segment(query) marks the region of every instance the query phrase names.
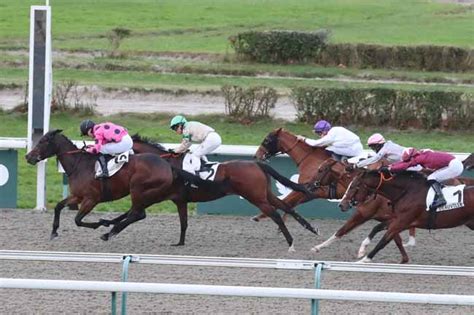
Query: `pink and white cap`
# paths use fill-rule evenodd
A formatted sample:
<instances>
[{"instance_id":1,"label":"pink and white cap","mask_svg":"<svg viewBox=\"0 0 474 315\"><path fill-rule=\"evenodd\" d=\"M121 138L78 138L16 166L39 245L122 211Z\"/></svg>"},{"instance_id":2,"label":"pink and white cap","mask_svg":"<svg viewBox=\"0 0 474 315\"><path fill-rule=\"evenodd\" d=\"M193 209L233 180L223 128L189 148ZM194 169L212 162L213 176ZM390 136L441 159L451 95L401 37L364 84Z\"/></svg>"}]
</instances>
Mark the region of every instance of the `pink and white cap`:
<instances>
[{"instance_id":1,"label":"pink and white cap","mask_svg":"<svg viewBox=\"0 0 474 315\"><path fill-rule=\"evenodd\" d=\"M379 133L376 133L372 135L368 138L367 144L370 146L371 145L380 144L384 144L386 141L384 137Z\"/></svg>"}]
</instances>

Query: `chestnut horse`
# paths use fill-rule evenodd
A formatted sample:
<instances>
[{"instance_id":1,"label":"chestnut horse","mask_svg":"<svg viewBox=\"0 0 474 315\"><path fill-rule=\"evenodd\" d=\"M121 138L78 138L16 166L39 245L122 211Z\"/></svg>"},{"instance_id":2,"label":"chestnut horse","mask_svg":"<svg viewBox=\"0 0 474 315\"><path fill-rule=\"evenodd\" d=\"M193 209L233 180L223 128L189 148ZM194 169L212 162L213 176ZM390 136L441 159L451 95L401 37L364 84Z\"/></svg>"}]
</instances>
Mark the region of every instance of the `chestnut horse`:
<instances>
[{"instance_id":1,"label":"chestnut horse","mask_svg":"<svg viewBox=\"0 0 474 315\"><path fill-rule=\"evenodd\" d=\"M311 194L303 186L293 182L281 175L269 166L261 162L238 160L222 162L218 168L215 176L215 180L227 183L223 188L227 195L233 194L241 196L251 203L258 207L265 215L270 217L278 226L283 233L289 245L289 251L294 251L293 239L281 217L276 210L278 208L291 215L304 227L316 235L319 233L308 222L284 202L283 202L271 191L271 181L269 176L271 176L284 185L299 192L303 195ZM153 142L146 138L135 135L133 137L134 142L133 149L135 153L151 153L159 155L164 158L172 165L177 168L182 168L183 154L170 154L162 145ZM176 203L181 225L181 235L179 245L183 245L187 223L187 202L202 202L214 200L223 197L219 194L197 188L199 189L190 189L187 198Z\"/></svg>"},{"instance_id":2,"label":"chestnut horse","mask_svg":"<svg viewBox=\"0 0 474 315\"><path fill-rule=\"evenodd\" d=\"M298 141L295 135L288 131L282 128L278 128L267 135L259 147L255 155L258 160L266 160L279 154L288 154L298 167L299 178L298 183L303 184L312 183L319 167L323 161L327 160L330 156L324 148L310 146L304 142ZM318 189L314 191L311 198L299 192L295 191L291 192L288 196L283 199L284 202L293 208L299 204L306 202L314 198L328 198L329 190ZM253 219L257 221L265 216L261 215Z\"/></svg>"},{"instance_id":3,"label":"chestnut horse","mask_svg":"<svg viewBox=\"0 0 474 315\"><path fill-rule=\"evenodd\" d=\"M77 148L60 130L52 130L45 134L31 151L25 157L28 163L34 165L40 161L56 155L69 178L70 195L55 206L53 226L51 239L57 238L61 211L66 205L81 204L74 221L79 226L95 229L101 226L115 225L110 232L102 235L100 239L107 240L119 233L130 224L146 217L145 209L151 205L168 199L175 200L182 198L184 181L190 181L203 189L207 189L217 195L226 195L221 189L221 183L206 182L197 177L181 170L175 169L163 159L158 156L152 154L132 155L120 171L110 178L99 180L95 179L95 164L98 157ZM100 220L96 222L83 222L84 217L99 203L120 199L128 195L131 195L131 208L125 213L113 220Z\"/></svg>"},{"instance_id":4,"label":"chestnut horse","mask_svg":"<svg viewBox=\"0 0 474 315\"><path fill-rule=\"evenodd\" d=\"M341 209L345 211L349 208L351 204L365 202L371 196L379 194L390 200L394 215L388 226L387 231L376 246L361 262L370 262L378 252L382 249L397 235L402 231L411 227L421 228L426 229L430 228L430 216L428 211L426 211L426 196L430 187L424 175L417 172L405 171L389 177L377 171L364 171L356 176L350 185L340 204ZM463 191L464 197L464 206L446 211L437 212L434 223L434 229L445 229L465 225L474 231L474 186L466 186Z\"/></svg>"}]
</instances>

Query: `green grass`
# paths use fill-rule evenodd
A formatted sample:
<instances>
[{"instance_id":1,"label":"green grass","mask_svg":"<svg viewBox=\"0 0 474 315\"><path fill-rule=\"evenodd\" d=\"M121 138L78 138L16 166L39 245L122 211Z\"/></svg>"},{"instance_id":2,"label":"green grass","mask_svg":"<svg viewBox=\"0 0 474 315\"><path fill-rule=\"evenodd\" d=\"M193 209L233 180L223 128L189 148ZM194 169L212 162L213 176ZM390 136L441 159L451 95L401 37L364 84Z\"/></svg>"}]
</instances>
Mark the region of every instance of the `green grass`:
<instances>
[{"instance_id":1,"label":"green grass","mask_svg":"<svg viewBox=\"0 0 474 315\"><path fill-rule=\"evenodd\" d=\"M373 43L388 45L409 45L428 44L472 47L473 11L470 7L439 3L432 1L390 0L381 1L371 0L301 0L297 1L281 0L241 0L237 1L223 0L130 0L126 1L104 0L64 0L52 2L54 45L55 49L104 49L108 47L107 39L99 36L118 26L128 28L140 36L133 36L124 42L123 50L166 51L225 52L228 48L227 37L246 30L292 29L297 30L313 30L321 28L329 28L332 32L332 42ZM16 0L3 2L0 6L0 38L4 45L24 45L28 42L29 22L29 5L45 3L37 1Z\"/></svg>"},{"instance_id":2,"label":"green grass","mask_svg":"<svg viewBox=\"0 0 474 315\"><path fill-rule=\"evenodd\" d=\"M369 135L375 132L381 132L389 139L406 146L410 146L456 152L474 152L474 131L452 132L409 130L408 131L384 130L351 127L360 137L364 145ZM242 125L229 121L225 117L215 116L198 116L189 119L196 119L212 126L221 134L224 144L259 145L269 131L279 127L284 127L297 134L305 134L311 137L311 125L300 123L292 123L275 120L269 120L261 121L250 126L252 132L242 132ZM180 137L169 130L168 125L171 115L161 114L122 114L110 117L91 117L98 122L108 120L121 124L127 127L131 133L137 133L154 138L163 143L170 142L175 143L180 141ZM18 208L34 208L35 192L35 168L27 164L23 157L26 150L19 150L19 191ZM0 112L0 134L4 137L25 137L27 128L27 114L11 114L4 112ZM66 113L52 114L50 125L52 129L63 129L64 134L73 139L80 140L78 128L80 121L85 117ZM61 175L57 172L55 159L49 159L47 166L47 198L48 208L52 208L62 197ZM125 211L130 204L128 198L120 201L98 205L96 209L100 211ZM150 212L175 212L175 206L168 201L150 208ZM192 205L192 209L196 208Z\"/></svg>"},{"instance_id":3,"label":"green grass","mask_svg":"<svg viewBox=\"0 0 474 315\"><path fill-rule=\"evenodd\" d=\"M329 88L368 88L383 87L404 90L421 90L432 91L436 90L447 91L457 91L473 93L474 87L468 86L444 85L417 85L398 83L354 82L346 82L332 81L324 79L288 78L247 77L239 76L208 76L204 74L169 73L159 73L136 71L102 71L67 69L54 69L54 82L69 80L74 80L80 85L97 85L102 87L121 88L158 89L200 91L219 91L224 84L243 86L268 86L277 89L280 93L288 94L291 88L305 86L311 86ZM7 84L13 83L20 84L27 82L28 74L27 69L9 68L0 68L0 83Z\"/></svg>"}]
</instances>

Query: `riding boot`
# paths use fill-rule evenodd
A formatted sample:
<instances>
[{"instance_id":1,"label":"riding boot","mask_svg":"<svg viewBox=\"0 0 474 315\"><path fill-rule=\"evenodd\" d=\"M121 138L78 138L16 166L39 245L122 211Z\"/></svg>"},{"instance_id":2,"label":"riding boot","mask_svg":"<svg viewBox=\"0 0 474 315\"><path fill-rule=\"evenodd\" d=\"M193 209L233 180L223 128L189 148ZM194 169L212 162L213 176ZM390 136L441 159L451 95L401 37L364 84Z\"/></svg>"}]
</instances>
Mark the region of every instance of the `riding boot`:
<instances>
[{"instance_id":1,"label":"riding boot","mask_svg":"<svg viewBox=\"0 0 474 315\"><path fill-rule=\"evenodd\" d=\"M106 178L109 176L108 172L107 163L106 159L104 155L100 155L98 159L100 165L102 170L102 174L96 177L99 179L99 178L102 179Z\"/></svg>"},{"instance_id":2,"label":"riding boot","mask_svg":"<svg viewBox=\"0 0 474 315\"><path fill-rule=\"evenodd\" d=\"M428 229L434 229L435 227L436 213L436 209L441 206L443 206L447 203L442 193L441 184L435 180L429 180L428 183L432 186L435 193L435 196L432 203L429 208Z\"/></svg>"}]
</instances>

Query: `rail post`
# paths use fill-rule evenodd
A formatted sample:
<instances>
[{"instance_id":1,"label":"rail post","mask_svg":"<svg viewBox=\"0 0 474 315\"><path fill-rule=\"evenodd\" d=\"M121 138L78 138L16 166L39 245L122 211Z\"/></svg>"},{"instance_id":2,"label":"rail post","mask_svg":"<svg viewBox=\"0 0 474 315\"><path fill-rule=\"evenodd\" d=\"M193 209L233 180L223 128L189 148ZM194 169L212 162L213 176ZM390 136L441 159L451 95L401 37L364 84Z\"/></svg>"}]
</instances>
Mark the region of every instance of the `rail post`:
<instances>
[{"instance_id":1,"label":"rail post","mask_svg":"<svg viewBox=\"0 0 474 315\"><path fill-rule=\"evenodd\" d=\"M321 276L323 267L323 263L316 263L315 270L315 275L314 273L315 281L315 287L316 289L320 289L321 285ZM318 315L319 311L319 300L315 299L312 299L311 302L311 314L314 315Z\"/></svg>"}]
</instances>

